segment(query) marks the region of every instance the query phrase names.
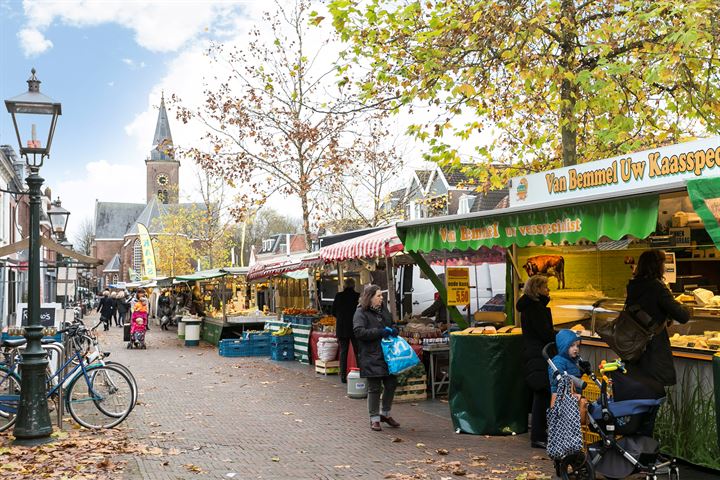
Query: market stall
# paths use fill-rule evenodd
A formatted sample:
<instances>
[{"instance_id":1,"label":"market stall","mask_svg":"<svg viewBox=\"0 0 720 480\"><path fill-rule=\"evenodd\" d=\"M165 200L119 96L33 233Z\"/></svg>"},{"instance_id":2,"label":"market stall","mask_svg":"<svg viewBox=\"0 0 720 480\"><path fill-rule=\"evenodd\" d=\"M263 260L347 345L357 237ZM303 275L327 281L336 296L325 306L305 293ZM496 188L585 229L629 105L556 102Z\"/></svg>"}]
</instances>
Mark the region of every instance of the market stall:
<instances>
[{"instance_id":1,"label":"market stall","mask_svg":"<svg viewBox=\"0 0 720 480\"><path fill-rule=\"evenodd\" d=\"M508 262L513 265L513 288L508 290L508 313L513 316L512 303L521 283L530 274L543 273L552 277L550 281L553 318L558 326L570 326L583 331L585 348L602 350L591 354L596 359L613 354L595 335L595 322L611 318L624 301L624 289L636 259L644 249L664 249L668 254L666 280L679 299L692 308L692 319L686 326L671 326L672 348L680 380L674 394L705 398L707 392L700 388L703 379L709 378L709 362L720 334L720 308L715 303L720 277L719 229L720 211L720 167L716 160L720 152L720 137L714 137L512 179L508 208L457 216L436 218L398 224L398 233L405 246L428 276L435 279L444 299L447 295L444 287L424 261L421 255L433 252L471 251L484 247L502 246L508 249ZM665 444L692 444L670 437L681 430L676 427L683 419L669 418ZM674 454L691 458L692 452L679 451ZM716 422L704 421L701 429ZM702 408L709 400L699 400ZM711 436L695 431L690 434ZM614 303L601 299L617 299Z\"/></svg>"},{"instance_id":2,"label":"market stall","mask_svg":"<svg viewBox=\"0 0 720 480\"><path fill-rule=\"evenodd\" d=\"M216 345L221 338L237 338L245 329L262 328L268 316L253 305L246 278L247 269L227 267L219 269L206 270L176 277L174 282L188 285L190 296L188 303L190 313L202 318L200 335L202 340Z\"/></svg>"}]
</instances>

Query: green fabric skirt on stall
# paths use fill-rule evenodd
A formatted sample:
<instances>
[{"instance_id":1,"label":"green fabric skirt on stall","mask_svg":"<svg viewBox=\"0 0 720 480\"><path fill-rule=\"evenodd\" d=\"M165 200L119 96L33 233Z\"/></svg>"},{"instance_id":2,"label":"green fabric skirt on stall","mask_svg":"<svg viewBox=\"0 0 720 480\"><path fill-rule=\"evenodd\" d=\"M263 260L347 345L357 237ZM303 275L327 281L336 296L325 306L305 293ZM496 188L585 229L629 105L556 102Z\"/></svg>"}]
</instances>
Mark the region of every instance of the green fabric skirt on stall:
<instances>
[{"instance_id":1,"label":"green fabric skirt on stall","mask_svg":"<svg viewBox=\"0 0 720 480\"><path fill-rule=\"evenodd\" d=\"M498 435L507 435L527 432L528 420L529 393L524 380L525 376L523 360L523 343L521 334L475 335L452 334L450 342L450 379L449 402L453 424L456 431L473 434Z\"/></svg>"}]
</instances>

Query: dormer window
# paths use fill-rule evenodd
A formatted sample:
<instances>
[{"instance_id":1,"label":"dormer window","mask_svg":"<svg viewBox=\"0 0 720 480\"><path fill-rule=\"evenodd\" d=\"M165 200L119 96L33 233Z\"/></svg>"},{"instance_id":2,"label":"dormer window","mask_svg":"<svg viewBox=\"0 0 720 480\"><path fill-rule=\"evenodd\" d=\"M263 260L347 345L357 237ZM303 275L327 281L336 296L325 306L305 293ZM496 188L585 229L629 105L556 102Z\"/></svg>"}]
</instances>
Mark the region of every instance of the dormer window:
<instances>
[{"instance_id":1,"label":"dormer window","mask_svg":"<svg viewBox=\"0 0 720 480\"><path fill-rule=\"evenodd\" d=\"M475 195L462 195L459 200L458 210L457 213L460 214L470 213L472 207L475 199Z\"/></svg>"}]
</instances>

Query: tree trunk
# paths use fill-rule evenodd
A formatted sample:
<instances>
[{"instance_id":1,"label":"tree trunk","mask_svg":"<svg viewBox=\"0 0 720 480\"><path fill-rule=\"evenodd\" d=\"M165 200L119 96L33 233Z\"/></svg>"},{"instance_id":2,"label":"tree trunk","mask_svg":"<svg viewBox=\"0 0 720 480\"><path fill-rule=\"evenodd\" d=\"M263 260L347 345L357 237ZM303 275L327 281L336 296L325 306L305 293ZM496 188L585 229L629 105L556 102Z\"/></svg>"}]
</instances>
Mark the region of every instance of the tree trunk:
<instances>
[{"instance_id":1,"label":"tree trunk","mask_svg":"<svg viewBox=\"0 0 720 480\"><path fill-rule=\"evenodd\" d=\"M577 124L574 110L578 96L578 90L573 80L565 77L561 81L560 96L561 102L559 114L559 121L561 129L562 151L563 166L577 165ZM566 72L574 74L575 61L575 47L577 43L576 9L573 0L562 0L561 11L562 11L560 24L562 41L560 45L561 49L561 57L560 64Z\"/></svg>"},{"instance_id":2,"label":"tree trunk","mask_svg":"<svg viewBox=\"0 0 720 480\"><path fill-rule=\"evenodd\" d=\"M307 194L305 190L302 190L302 193L300 194L302 211L303 230L305 238L306 251L311 251L312 243L309 220L309 208Z\"/></svg>"}]
</instances>

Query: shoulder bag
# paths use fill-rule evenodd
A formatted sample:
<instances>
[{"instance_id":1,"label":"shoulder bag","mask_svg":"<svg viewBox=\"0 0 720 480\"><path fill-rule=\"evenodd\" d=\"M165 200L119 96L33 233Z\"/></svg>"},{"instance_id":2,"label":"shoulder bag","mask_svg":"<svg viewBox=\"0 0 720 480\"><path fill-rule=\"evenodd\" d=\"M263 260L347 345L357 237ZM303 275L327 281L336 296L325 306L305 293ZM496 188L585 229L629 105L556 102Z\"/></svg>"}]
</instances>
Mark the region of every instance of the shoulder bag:
<instances>
[{"instance_id":1,"label":"shoulder bag","mask_svg":"<svg viewBox=\"0 0 720 480\"><path fill-rule=\"evenodd\" d=\"M642 356L652 338L664 328L664 322L659 325L653 325L653 319L637 305L625 306L616 319L598 326L596 330L600 336L623 360L632 362L637 360Z\"/></svg>"}]
</instances>

